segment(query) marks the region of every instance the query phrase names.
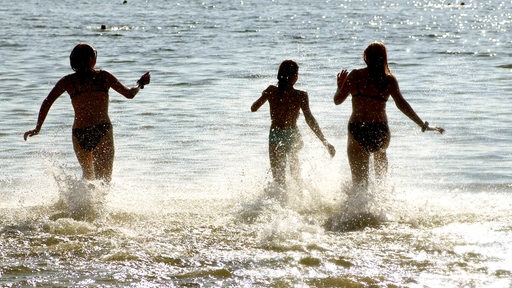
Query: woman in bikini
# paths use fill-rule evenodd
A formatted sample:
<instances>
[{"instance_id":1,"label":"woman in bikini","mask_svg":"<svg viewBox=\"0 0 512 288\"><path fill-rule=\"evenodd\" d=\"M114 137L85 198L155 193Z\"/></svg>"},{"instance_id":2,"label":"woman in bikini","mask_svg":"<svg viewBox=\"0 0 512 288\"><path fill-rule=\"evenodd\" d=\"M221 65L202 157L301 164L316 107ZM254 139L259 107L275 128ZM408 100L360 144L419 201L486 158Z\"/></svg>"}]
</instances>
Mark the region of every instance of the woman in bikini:
<instances>
[{"instance_id":1,"label":"woman in bikini","mask_svg":"<svg viewBox=\"0 0 512 288\"><path fill-rule=\"evenodd\" d=\"M96 51L90 44L80 43L72 51L70 57L70 64L75 73L65 76L59 80L42 103L37 121L36 129L25 132L24 139L38 134L49 111L56 99L66 92L70 95L74 113L74 120L72 132L73 147L77 158L82 168L84 178L88 180L101 180L110 183L114 157L114 142L111 122L108 115L109 99L108 89L112 88L126 98L131 99L146 85L150 83L149 71L140 77L136 87L129 88L124 85L114 76L107 71L94 69L96 62Z\"/></svg>"},{"instance_id":2,"label":"woman in bikini","mask_svg":"<svg viewBox=\"0 0 512 288\"><path fill-rule=\"evenodd\" d=\"M337 75L337 90L334 96L334 103L338 105L344 102L350 93L352 97L352 113L348 125L348 138L347 151L354 186L366 188L368 184L370 156L373 152L376 179L381 180L386 176L388 163L386 153L390 140L390 132L388 126L386 112L386 103L389 97L392 97L398 109L418 125L423 132L429 130L443 133L445 129L438 127L429 127L428 122L423 122L404 98L401 93L396 79L388 68L386 47L382 43L374 42L365 49L363 56L367 68L355 69L349 73L344 69Z\"/></svg>"},{"instance_id":3,"label":"woman in bikini","mask_svg":"<svg viewBox=\"0 0 512 288\"><path fill-rule=\"evenodd\" d=\"M268 100L270 108L271 123L269 135L269 155L272 174L276 183L284 188L286 182L285 175L287 160L288 158L292 177L300 183L300 169L298 157L298 151L304 146L296 124L301 110L303 112L306 122L315 134L322 142L327 149L332 158L335 154L335 149L325 138L316 120L311 112L307 93L293 88L298 78L298 64L292 60L286 60L281 63L278 73L278 86L271 85L263 91L262 96L253 103L250 111L255 112Z\"/></svg>"}]
</instances>

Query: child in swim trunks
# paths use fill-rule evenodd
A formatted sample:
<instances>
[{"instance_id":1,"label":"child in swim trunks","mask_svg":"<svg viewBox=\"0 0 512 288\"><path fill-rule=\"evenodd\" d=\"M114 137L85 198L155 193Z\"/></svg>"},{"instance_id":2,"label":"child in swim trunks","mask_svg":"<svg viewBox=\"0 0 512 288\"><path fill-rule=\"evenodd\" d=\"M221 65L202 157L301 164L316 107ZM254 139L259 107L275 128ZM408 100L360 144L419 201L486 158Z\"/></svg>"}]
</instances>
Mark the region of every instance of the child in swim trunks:
<instances>
[{"instance_id":1,"label":"child in swim trunks","mask_svg":"<svg viewBox=\"0 0 512 288\"><path fill-rule=\"evenodd\" d=\"M438 127L430 128L427 122L423 122L402 95L398 86L398 82L388 68L386 47L382 43L374 42L368 46L364 52L364 61L368 64L366 68L353 70L350 74L346 70L342 70L337 77L337 90L334 96L334 103L338 105L344 102L350 93L352 97L352 113L348 125L348 142L347 151L354 186L366 188L368 184L370 154L374 154L376 179L382 179L386 174L388 165L386 152L391 138L385 109L387 100L391 96L399 110L421 127L422 131L430 130L443 133L445 129Z\"/></svg>"},{"instance_id":2,"label":"child in swim trunks","mask_svg":"<svg viewBox=\"0 0 512 288\"><path fill-rule=\"evenodd\" d=\"M107 182L111 181L114 156L114 142L111 122L108 115L109 97L108 91L111 88L130 100L146 85L150 83L150 72L145 73L137 82L137 86L129 88L124 85L114 76L107 71L94 69L96 62L96 51L90 44L80 43L73 48L70 57L70 64L75 73L67 75L60 79L44 100L41 106L35 130L27 131L24 135L24 139L38 134L53 103L65 92L69 93L74 111L74 120L72 132L73 147L77 158L81 166L84 178L90 180L98 179Z\"/></svg>"},{"instance_id":3,"label":"child in swim trunks","mask_svg":"<svg viewBox=\"0 0 512 288\"><path fill-rule=\"evenodd\" d=\"M252 112L256 111L268 100L270 108L271 124L269 134L269 155L272 174L276 183L283 187L286 185L286 167L288 159L292 176L300 183L300 169L298 156L298 152L303 146L303 142L296 124L300 111L304 114L306 122L315 134L322 142L327 149L332 158L335 154L335 149L325 138L316 120L311 112L307 93L293 88L298 78L298 64L292 60L286 60L281 63L278 73L278 86L271 85L263 91L262 96L253 103L251 107Z\"/></svg>"}]
</instances>

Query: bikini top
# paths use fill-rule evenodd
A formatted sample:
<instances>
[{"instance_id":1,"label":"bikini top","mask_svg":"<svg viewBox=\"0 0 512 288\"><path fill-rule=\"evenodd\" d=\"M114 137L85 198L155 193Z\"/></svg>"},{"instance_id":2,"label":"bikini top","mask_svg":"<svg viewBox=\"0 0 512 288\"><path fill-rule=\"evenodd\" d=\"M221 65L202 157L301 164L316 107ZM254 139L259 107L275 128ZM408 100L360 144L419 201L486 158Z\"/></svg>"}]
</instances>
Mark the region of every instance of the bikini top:
<instances>
[{"instance_id":1,"label":"bikini top","mask_svg":"<svg viewBox=\"0 0 512 288\"><path fill-rule=\"evenodd\" d=\"M386 98L382 96L376 96L363 94L360 90L359 87L355 87L357 88L357 93L352 95L354 96L352 97L357 97L366 98L379 101L386 102L387 102L387 98Z\"/></svg>"},{"instance_id":2,"label":"bikini top","mask_svg":"<svg viewBox=\"0 0 512 288\"><path fill-rule=\"evenodd\" d=\"M74 88L74 93L70 94L70 98L72 99L76 96L83 93L104 92L108 92L109 88L106 82L105 74L101 70L93 72L93 75L84 81L86 83L78 83L82 81L80 81L78 74L76 78L72 78L72 84Z\"/></svg>"},{"instance_id":3,"label":"bikini top","mask_svg":"<svg viewBox=\"0 0 512 288\"><path fill-rule=\"evenodd\" d=\"M387 102L387 99L381 96L372 96L363 94L359 92L358 93L353 95L353 97L357 97L366 98L379 101L386 102Z\"/></svg>"}]
</instances>

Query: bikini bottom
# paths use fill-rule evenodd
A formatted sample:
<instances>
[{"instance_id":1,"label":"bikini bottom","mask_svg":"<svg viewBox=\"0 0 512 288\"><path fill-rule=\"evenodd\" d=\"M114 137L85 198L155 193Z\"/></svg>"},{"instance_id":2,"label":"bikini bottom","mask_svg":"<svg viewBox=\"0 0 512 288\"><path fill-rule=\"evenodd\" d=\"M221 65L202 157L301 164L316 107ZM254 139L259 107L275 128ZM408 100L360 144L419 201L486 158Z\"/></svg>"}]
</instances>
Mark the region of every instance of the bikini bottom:
<instances>
[{"instance_id":1,"label":"bikini bottom","mask_svg":"<svg viewBox=\"0 0 512 288\"><path fill-rule=\"evenodd\" d=\"M348 123L348 130L352 136L357 142L361 147L369 152L375 152L381 149L389 138L390 133L388 125L386 122L363 122L359 123Z\"/></svg>"},{"instance_id":2,"label":"bikini bottom","mask_svg":"<svg viewBox=\"0 0 512 288\"><path fill-rule=\"evenodd\" d=\"M110 131L112 127L111 123L102 123L91 126L80 128L72 128L72 134L76 139L80 147L84 150L88 152L93 151L100 142L105 135Z\"/></svg>"}]
</instances>

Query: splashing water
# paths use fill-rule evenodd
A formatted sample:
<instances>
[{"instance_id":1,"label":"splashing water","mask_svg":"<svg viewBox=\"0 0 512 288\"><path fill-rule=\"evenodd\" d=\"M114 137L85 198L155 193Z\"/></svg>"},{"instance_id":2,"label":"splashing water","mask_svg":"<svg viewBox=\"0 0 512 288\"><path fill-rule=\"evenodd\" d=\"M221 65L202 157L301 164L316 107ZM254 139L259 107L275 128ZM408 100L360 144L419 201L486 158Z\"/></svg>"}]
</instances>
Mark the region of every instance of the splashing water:
<instances>
[{"instance_id":1,"label":"splashing water","mask_svg":"<svg viewBox=\"0 0 512 288\"><path fill-rule=\"evenodd\" d=\"M104 213L105 198L109 191L109 187L100 181L90 181L82 179L76 179L75 177L61 173L62 174L54 174L55 179L59 189L59 199L55 206L55 210L62 210L51 216L51 219L56 219L64 217L70 217L76 220L80 220L91 221L100 218Z\"/></svg>"}]
</instances>

